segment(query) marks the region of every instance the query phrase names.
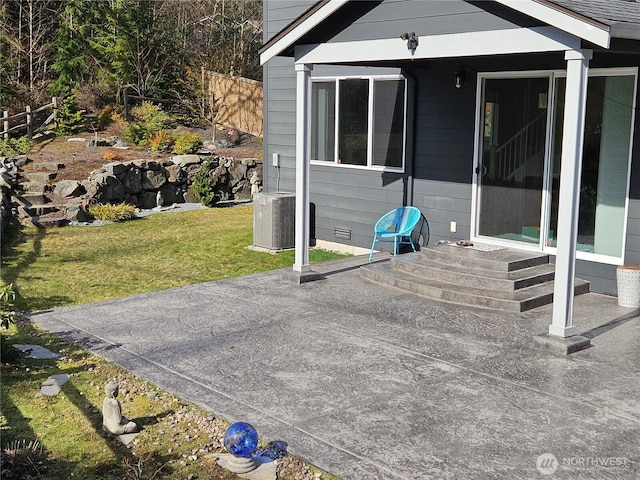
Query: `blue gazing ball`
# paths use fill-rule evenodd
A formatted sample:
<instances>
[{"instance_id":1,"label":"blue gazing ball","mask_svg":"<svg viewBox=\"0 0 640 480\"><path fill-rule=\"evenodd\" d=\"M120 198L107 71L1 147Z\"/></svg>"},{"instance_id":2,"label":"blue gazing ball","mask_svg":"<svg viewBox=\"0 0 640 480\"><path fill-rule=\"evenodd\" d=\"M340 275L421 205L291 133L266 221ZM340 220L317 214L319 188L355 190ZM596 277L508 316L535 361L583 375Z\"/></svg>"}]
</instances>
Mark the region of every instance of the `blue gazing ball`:
<instances>
[{"instance_id":1,"label":"blue gazing ball","mask_svg":"<svg viewBox=\"0 0 640 480\"><path fill-rule=\"evenodd\" d=\"M257 447L258 441L258 434L254 427L247 423L243 422L236 422L227 429L224 436L224 445L228 452L235 456L244 457L250 457Z\"/></svg>"}]
</instances>

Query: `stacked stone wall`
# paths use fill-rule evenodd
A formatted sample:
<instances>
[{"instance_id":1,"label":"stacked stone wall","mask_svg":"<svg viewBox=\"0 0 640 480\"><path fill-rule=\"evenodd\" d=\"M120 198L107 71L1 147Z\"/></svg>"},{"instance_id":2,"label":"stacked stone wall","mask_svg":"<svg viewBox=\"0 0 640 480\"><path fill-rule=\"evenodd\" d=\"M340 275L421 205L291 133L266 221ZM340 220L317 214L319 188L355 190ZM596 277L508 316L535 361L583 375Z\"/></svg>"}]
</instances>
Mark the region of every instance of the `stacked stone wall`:
<instances>
[{"instance_id":1,"label":"stacked stone wall","mask_svg":"<svg viewBox=\"0 0 640 480\"><path fill-rule=\"evenodd\" d=\"M128 162L112 162L95 171L84 181L61 181L54 186L53 193L65 197L81 197L88 202L113 203L125 202L142 209L154 208L160 204L165 205L198 201L193 192L193 181L195 176L202 168L205 159L213 163L214 168L211 175L215 177L217 192L221 200L250 200L254 194L261 190L262 162L256 159L237 159L222 157L203 157L196 155L180 155L168 160L135 160Z\"/></svg>"}]
</instances>

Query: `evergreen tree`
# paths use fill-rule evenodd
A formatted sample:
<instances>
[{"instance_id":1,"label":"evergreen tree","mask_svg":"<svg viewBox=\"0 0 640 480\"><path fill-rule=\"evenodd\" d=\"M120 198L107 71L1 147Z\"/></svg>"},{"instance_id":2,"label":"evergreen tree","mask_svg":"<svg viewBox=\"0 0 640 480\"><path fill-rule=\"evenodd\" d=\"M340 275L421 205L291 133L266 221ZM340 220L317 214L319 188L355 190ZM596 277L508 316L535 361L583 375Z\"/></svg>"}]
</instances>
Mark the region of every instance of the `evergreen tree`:
<instances>
[{"instance_id":1,"label":"evergreen tree","mask_svg":"<svg viewBox=\"0 0 640 480\"><path fill-rule=\"evenodd\" d=\"M180 60L183 56L177 46L173 32L163 28L156 10L163 3L150 0L114 0L113 9L109 18L112 40L105 45L107 56L110 60L109 70L118 87L130 87L137 95L165 97L181 71Z\"/></svg>"},{"instance_id":2,"label":"evergreen tree","mask_svg":"<svg viewBox=\"0 0 640 480\"><path fill-rule=\"evenodd\" d=\"M95 17L95 3L81 0L66 0L64 9L54 44L55 52L54 62L51 68L57 73L57 77L49 86L49 92L54 95L65 96L73 94L79 84L89 81L93 69L88 67L93 66L94 52L91 42Z\"/></svg>"}]
</instances>

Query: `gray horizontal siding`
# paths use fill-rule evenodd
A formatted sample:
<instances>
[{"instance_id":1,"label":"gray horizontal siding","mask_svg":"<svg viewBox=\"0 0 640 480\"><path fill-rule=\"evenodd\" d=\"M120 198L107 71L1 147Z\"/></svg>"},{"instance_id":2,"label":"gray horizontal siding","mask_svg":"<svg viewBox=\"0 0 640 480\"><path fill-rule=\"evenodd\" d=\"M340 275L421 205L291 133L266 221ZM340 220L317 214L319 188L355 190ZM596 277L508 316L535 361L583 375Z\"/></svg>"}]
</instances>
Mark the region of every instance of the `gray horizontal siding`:
<instances>
[{"instance_id":1,"label":"gray horizontal siding","mask_svg":"<svg viewBox=\"0 0 640 480\"><path fill-rule=\"evenodd\" d=\"M265 43L272 37L294 20L302 14L314 4L317 0L264 0L263 13L263 39Z\"/></svg>"},{"instance_id":2,"label":"gray horizontal siding","mask_svg":"<svg viewBox=\"0 0 640 480\"><path fill-rule=\"evenodd\" d=\"M576 263L576 277L591 282L591 291L612 295L617 295L616 266L578 260Z\"/></svg>"},{"instance_id":3,"label":"gray horizontal siding","mask_svg":"<svg viewBox=\"0 0 640 480\"><path fill-rule=\"evenodd\" d=\"M625 255L624 262L628 264L640 265L640 98L636 98L636 113L633 152L633 160L631 172L627 228Z\"/></svg>"},{"instance_id":4,"label":"gray horizontal siding","mask_svg":"<svg viewBox=\"0 0 640 480\"><path fill-rule=\"evenodd\" d=\"M440 240L455 240L469 237L470 233L474 130L475 126L475 87L472 77L462 89L456 89L453 83L456 67L444 62L429 70L416 72L417 85L417 102L414 183L414 204L422 210L429 223L432 244ZM454 233L450 232L450 222L456 222L458 230Z\"/></svg>"},{"instance_id":5,"label":"gray horizontal siding","mask_svg":"<svg viewBox=\"0 0 640 480\"><path fill-rule=\"evenodd\" d=\"M271 120L270 131L270 135L276 135L278 134L290 136L291 134L291 123L281 123L276 121L272 116Z\"/></svg>"},{"instance_id":6,"label":"gray horizontal siding","mask_svg":"<svg viewBox=\"0 0 640 480\"><path fill-rule=\"evenodd\" d=\"M640 200L630 199L629 204L629 212L627 224L627 230L625 256L624 260L625 264L629 264L640 265ZM636 160L636 164L640 164L640 160Z\"/></svg>"},{"instance_id":7,"label":"gray horizontal siding","mask_svg":"<svg viewBox=\"0 0 640 480\"><path fill-rule=\"evenodd\" d=\"M369 247L372 238L373 224L386 212L402 204L405 186L402 175L329 166L311 165L311 200L315 205L316 238L353 245ZM351 239L336 238L334 232L336 227L351 230Z\"/></svg>"},{"instance_id":8,"label":"gray horizontal siding","mask_svg":"<svg viewBox=\"0 0 640 480\"><path fill-rule=\"evenodd\" d=\"M418 36L465 32L519 28L524 25L530 26L536 24L526 16L516 14L506 7L496 6L494 2L482 2L482 8L478 3L474 4L463 1L423 0L386 0L375 8L368 11L332 38L329 42L337 42L399 37L402 32L415 31Z\"/></svg>"},{"instance_id":9,"label":"gray horizontal siding","mask_svg":"<svg viewBox=\"0 0 640 480\"><path fill-rule=\"evenodd\" d=\"M610 295L617 295L616 270L617 266L581 260L576 260L576 268L575 273L576 277L591 282L590 290L593 292ZM550 262L555 264L556 257L551 255Z\"/></svg>"},{"instance_id":10,"label":"gray horizontal siding","mask_svg":"<svg viewBox=\"0 0 640 480\"><path fill-rule=\"evenodd\" d=\"M292 88L295 88L296 84L295 75L293 75L294 71L294 65L292 60L281 57L279 57L268 62L268 74L266 77L270 79L270 80L279 81L271 87L276 90L284 90Z\"/></svg>"}]
</instances>

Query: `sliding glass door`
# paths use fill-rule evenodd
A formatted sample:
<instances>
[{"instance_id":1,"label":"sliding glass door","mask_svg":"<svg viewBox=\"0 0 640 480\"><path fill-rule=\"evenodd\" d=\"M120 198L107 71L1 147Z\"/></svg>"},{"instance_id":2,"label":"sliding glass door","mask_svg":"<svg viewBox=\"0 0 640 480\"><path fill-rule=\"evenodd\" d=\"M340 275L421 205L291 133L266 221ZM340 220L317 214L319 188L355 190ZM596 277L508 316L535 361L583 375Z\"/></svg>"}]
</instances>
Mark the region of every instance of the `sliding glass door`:
<instances>
[{"instance_id":1,"label":"sliding glass door","mask_svg":"<svg viewBox=\"0 0 640 480\"><path fill-rule=\"evenodd\" d=\"M623 256L631 140L632 133L636 78L635 74L600 74L596 72L588 79L586 120L580 191L577 250L603 256L619 258ZM555 82L556 97L553 127L554 132L551 161L550 199L547 220L550 233L546 246L554 247L556 241L558 201L558 192L562 130L562 112L565 94L565 78L557 78Z\"/></svg>"},{"instance_id":2,"label":"sliding glass door","mask_svg":"<svg viewBox=\"0 0 640 480\"><path fill-rule=\"evenodd\" d=\"M547 134L550 79L548 75L543 77L517 78L485 78L483 82L482 137L482 148L478 166L477 235L491 237L504 240L538 244L540 240L540 224Z\"/></svg>"},{"instance_id":3,"label":"sliding glass door","mask_svg":"<svg viewBox=\"0 0 640 480\"><path fill-rule=\"evenodd\" d=\"M564 72L536 74L513 74L500 77L491 73L481 77L478 159L476 165L475 237L480 240L484 238L493 242L554 252L557 239L563 119L566 91ZM579 258L615 264L621 262L624 254L630 167L636 96L637 68L594 70L589 72L579 205L577 250Z\"/></svg>"}]
</instances>

